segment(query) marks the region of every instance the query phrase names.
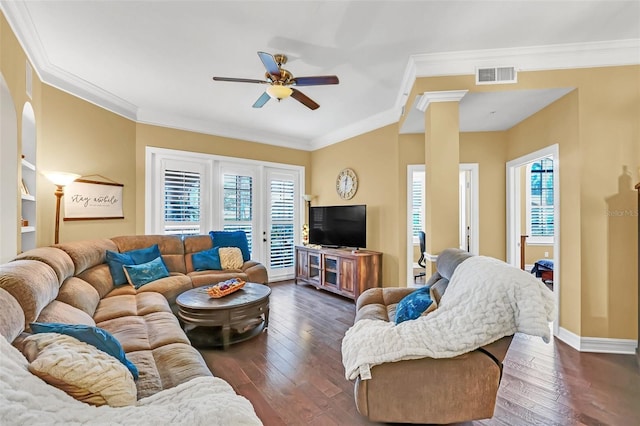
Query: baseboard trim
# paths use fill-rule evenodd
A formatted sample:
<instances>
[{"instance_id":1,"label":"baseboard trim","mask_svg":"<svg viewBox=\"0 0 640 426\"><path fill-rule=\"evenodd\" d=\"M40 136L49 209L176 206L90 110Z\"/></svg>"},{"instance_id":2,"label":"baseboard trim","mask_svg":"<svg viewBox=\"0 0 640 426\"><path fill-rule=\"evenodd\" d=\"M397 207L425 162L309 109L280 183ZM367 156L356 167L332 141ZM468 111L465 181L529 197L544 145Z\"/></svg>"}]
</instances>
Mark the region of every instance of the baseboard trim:
<instances>
[{"instance_id":1,"label":"baseboard trim","mask_svg":"<svg viewBox=\"0 0 640 426\"><path fill-rule=\"evenodd\" d=\"M581 352L624 354L635 355L638 344L638 340L628 339L598 338L590 337L583 337L565 329L560 326L559 331L558 338L575 349Z\"/></svg>"}]
</instances>

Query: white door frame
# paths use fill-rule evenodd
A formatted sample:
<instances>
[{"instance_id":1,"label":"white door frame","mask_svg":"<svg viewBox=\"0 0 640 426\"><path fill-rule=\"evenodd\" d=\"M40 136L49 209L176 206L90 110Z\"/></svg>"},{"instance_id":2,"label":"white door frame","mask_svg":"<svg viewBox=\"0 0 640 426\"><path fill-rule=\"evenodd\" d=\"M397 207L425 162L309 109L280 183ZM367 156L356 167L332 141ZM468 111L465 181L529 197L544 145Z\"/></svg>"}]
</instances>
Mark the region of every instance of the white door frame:
<instances>
[{"instance_id":1,"label":"white door frame","mask_svg":"<svg viewBox=\"0 0 640 426\"><path fill-rule=\"evenodd\" d=\"M471 253L475 254L479 254L479 167L478 163L461 163L459 166L460 171L471 171L471 214L470 245ZM406 252L407 286L412 287L414 283L413 276L413 248L412 225L412 198L410 195L412 191L412 177L414 171L425 171L425 164L408 164L407 169L407 228L406 226L407 238ZM425 191L425 200L428 195Z\"/></svg>"},{"instance_id":2,"label":"white door frame","mask_svg":"<svg viewBox=\"0 0 640 426\"><path fill-rule=\"evenodd\" d=\"M554 213L554 275L553 288L556 307L560 306L560 270L561 266L560 257L560 176L559 145L554 144L510 161L506 163L506 228L507 263L520 268L519 261L520 207L521 193L520 176L518 172L519 167L548 156L553 156ZM553 333L556 337L559 332L559 308L557 308L553 326Z\"/></svg>"}]
</instances>

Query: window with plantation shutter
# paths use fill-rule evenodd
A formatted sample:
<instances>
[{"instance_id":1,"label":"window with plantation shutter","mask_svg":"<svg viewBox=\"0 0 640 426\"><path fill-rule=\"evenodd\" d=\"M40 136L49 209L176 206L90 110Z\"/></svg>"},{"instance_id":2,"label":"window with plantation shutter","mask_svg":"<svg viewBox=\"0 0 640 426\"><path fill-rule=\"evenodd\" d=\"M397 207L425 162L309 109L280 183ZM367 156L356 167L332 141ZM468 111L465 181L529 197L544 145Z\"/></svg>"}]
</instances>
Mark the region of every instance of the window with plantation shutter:
<instances>
[{"instance_id":1,"label":"window with plantation shutter","mask_svg":"<svg viewBox=\"0 0 640 426\"><path fill-rule=\"evenodd\" d=\"M526 169L527 175L527 232L529 236L528 243L533 244L552 244L554 233L554 211L553 160L550 156L529 164Z\"/></svg>"},{"instance_id":2,"label":"window with plantation shutter","mask_svg":"<svg viewBox=\"0 0 640 426\"><path fill-rule=\"evenodd\" d=\"M289 268L294 266L294 220L295 204L294 200L295 188L293 180L286 180L272 179L270 182L270 250L270 268L276 269L283 268Z\"/></svg>"},{"instance_id":3,"label":"window with plantation shutter","mask_svg":"<svg viewBox=\"0 0 640 426\"><path fill-rule=\"evenodd\" d=\"M201 230L201 175L198 171L180 170L175 170L167 168L163 172L164 201L163 202L163 227L164 234L200 234Z\"/></svg>"}]
</instances>

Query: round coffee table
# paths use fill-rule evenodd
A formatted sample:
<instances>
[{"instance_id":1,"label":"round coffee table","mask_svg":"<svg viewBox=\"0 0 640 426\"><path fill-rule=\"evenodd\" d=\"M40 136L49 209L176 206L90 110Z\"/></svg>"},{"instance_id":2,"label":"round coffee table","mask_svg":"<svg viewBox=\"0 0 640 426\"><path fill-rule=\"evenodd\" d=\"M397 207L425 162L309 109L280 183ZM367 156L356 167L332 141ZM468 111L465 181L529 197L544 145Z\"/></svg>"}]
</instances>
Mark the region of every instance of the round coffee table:
<instances>
[{"instance_id":1,"label":"round coffee table","mask_svg":"<svg viewBox=\"0 0 640 426\"><path fill-rule=\"evenodd\" d=\"M243 288L221 298L212 298L206 293L207 286L195 288L182 293L177 297L176 302L179 308L178 316L184 324L185 330L194 346L221 346L225 349L232 343L246 340L257 335L267 328L269 319L269 297L271 290L267 285L246 282ZM236 331L232 336L231 329ZM221 340L219 331L221 326Z\"/></svg>"}]
</instances>

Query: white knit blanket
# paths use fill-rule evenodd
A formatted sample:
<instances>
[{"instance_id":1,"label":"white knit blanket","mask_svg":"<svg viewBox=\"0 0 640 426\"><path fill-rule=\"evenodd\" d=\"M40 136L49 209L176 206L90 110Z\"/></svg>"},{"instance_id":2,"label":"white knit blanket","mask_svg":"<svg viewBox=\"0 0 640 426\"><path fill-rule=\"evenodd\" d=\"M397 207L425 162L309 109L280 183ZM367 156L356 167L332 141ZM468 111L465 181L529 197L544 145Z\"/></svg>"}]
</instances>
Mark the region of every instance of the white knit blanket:
<instances>
[{"instance_id":1,"label":"white knit blanket","mask_svg":"<svg viewBox=\"0 0 640 426\"><path fill-rule=\"evenodd\" d=\"M437 358L448 358L463 354L517 332L542 337L545 342L549 341L550 335L549 322L553 320L555 307L553 294L541 281L530 274L496 259L482 256L474 256L461 263L452 276L449 285L436 310L426 316L396 324L392 321L365 319L356 322L346 333L342 343L342 354L346 379L353 380L360 375L362 379L370 378L370 368L379 364L426 357Z\"/></svg>"},{"instance_id":2,"label":"white knit blanket","mask_svg":"<svg viewBox=\"0 0 640 426\"><path fill-rule=\"evenodd\" d=\"M117 408L106 406L96 407L77 401L62 391L46 383L27 370L28 363L22 354L0 335L0 425L154 425L262 425L249 401L235 393L231 386L222 379L211 377L197 378L138 401L137 406L121 407Z\"/></svg>"}]
</instances>

